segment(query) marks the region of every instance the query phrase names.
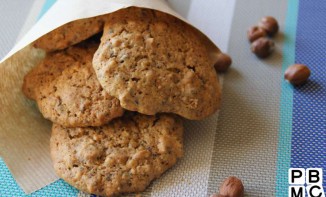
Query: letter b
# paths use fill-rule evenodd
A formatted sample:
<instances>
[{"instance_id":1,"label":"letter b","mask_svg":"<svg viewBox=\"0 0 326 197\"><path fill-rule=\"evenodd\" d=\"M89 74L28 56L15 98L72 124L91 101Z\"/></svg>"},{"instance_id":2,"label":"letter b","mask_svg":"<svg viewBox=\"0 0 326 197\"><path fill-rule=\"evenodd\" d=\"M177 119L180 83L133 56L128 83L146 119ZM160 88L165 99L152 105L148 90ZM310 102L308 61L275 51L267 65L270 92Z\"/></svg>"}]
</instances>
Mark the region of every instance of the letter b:
<instances>
[{"instance_id":1,"label":"letter b","mask_svg":"<svg viewBox=\"0 0 326 197\"><path fill-rule=\"evenodd\" d=\"M308 168L306 171L306 182L308 185L311 184L317 185L318 183L318 185L323 183L323 172L322 168Z\"/></svg>"}]
</instances>

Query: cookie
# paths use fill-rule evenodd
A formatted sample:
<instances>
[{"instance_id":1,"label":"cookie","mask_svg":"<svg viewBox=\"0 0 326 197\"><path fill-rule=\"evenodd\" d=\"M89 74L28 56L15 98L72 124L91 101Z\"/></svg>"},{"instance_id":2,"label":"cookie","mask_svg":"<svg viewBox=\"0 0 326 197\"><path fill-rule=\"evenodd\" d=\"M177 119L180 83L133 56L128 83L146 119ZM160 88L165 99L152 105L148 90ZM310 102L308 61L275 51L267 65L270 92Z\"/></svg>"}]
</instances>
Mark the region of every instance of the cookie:
<instances>
[{"instance_id":1,"label":"cookie","mask_svg":"<svg viewBox=\"0 0 326 197\"><path fill-rule=\"evenodd\" d=\"M54 30L43 36L37 40L33 43L34 47L43 49L48 52L65 49L70 46L78 43L102 31L104 22L104 16L99 16L97 17L89 18L85 19L81 19L74 21L68 23Z\"/></svg>"},{"instance_id":2,"label":"cookie","mask_svg":"<svg viewBox=\"0 0 326 197\"><path fill-rule=\"evenodd\" d=\"M115 196L123 193L138 192L144 191L151 181L159 177L168 169L173 166L176 162L183 154L183 126L180 119L172 115L164 115L149 116L137 114L115 119L105 126L97 127L73 128L66 128L56 124L53 125L50 143L51 155L56 173L60 177L76 188L85 192L105 196Z\"/></svg>"},{"instance_id":3,"label":"cookie","mask_svg":"<svg viewBox=\"0 0 326 197\"><path fill-rule=\"evenodd\" d=\"M85 56L89 53L93 54L98 46L100 38L96 35L87 40L80 43L75 47L68 48L64 50L60 51L52 52L47 53L45 57L42 62L35 67L28 73L25 75L23 83L22 90L26 97L35 100L36 98L36 89L45 84L49 83L60 75L61 75L62 71L72 65L77 61Z\"/></svg>"},{"instance_id":4,"label":"cookie","mask_svg":"<svg viewBox=\"0 0 326 197\"><path fill-rule=\"evenodd\" d=\"M42 85L48 83L53 80L58 76L60 75L63 70L71 65L71 62L73 62L76 60L72 56L67 53L67 51L63 51L61 52L55 52L47 54L43 61L35 67L28 73L26 74L24 78L22 90L25 96L31 99L35 100L36 98L36 89Z\"/></svg>"},{"instance_id":5,"label":"cookie","mask_svg":"<svg viewBox=\"0 0 326 197\"><path fill-rule=\"evenodd\" d=\"M208 53L205 46L201 41L198 32L191 27L180 20L167 14L146 9L134 8L128 8L109 15L106 21L100 47L94 55L93 64L96 73L100 83L111 95L119 99L121 106L126 109L132 111L136 111L144 114L151 115L162 112L167 112L174 113L186 118L195 120L202 119L214 113L219 108L221 91L217 75L212 64Z\"/></svg>"},{"instance_id":6,"label":"cookie","mask_svg":"<svg viewBox=\"0 0 326 197\"><path fill-rule=\"evenodd\" d=\"M92 58L94 53L98 46L98 44L85 45L87 46L80 45L71 47L64 52L57 52L63 56L68 54L70 62L65 62L65 69L53 79L41 84L35 91L37 104L44 117L55 123L57 123L67 127L101 126L114 118L122 116L124 111L120 105L118 99L111 96L102 88L96 77L92 64ZM51 60L47 60L51 67L57 67L55 59L52 64Z\"/></svg>"}]
</instances>

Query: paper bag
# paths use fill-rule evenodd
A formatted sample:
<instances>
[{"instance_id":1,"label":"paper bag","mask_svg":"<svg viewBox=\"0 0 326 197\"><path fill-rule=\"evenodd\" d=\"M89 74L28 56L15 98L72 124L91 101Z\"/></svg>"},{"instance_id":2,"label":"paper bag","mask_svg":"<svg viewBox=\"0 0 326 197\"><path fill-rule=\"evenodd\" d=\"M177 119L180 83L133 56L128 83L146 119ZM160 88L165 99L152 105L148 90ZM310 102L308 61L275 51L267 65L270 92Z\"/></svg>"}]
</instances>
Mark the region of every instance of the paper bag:
<instances>
[{"instance_id":1,"label":"paper bag","mask_svg":"<svg viewBox=\"0 0 326 197\"><path fill-rule=\"evenodd\" d=\"M24 75L44 58L45 53L41 50L32 47L31 43L43 35L62 25L74 20L102 15L113 12L117 10L131 6L141 7L154 9L168 13L185 21L182 17L172 10L164 0L59 0L53 6L37 23L9 53L1 62L0 67L0 107L0 155L4 160L18 184L27 193L31 193L45 186L58 179L54 172L49 153L49 142L51 127L51 123L43 118L38 111L34 102L27 99L23 94L21 90ZM200 150L205 150L206 141L214 138L214 132L209 132L209 135L203 135L208 130L215 131L217 119L217 114L214 115L203 121L186 122L185 141L185 157L172 169L166 173L152 185L152 188L157 188L163 194L167 192L174 192L178 190L178 187L192 187L200 177L208 173L206 164L202 163L207 155L200 152ZM212 56L212 61L219 52L219 50L206 36L202 34L202 39L206 44L210 51ZM196 188L198 192L202 188Z\"/></svg>"}]
</instances>

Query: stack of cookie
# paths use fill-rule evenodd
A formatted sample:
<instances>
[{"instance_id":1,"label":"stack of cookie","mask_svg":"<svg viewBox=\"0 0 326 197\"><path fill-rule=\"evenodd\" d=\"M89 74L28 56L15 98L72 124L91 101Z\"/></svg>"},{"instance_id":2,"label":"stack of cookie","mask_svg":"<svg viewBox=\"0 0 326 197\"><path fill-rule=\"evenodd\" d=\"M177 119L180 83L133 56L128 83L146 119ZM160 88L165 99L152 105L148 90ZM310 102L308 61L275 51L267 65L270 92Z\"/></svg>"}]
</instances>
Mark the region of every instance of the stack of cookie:
<instances>
[{"instance_id":1,"label":"stack of cookie","mask_svg":"<svg viewBox=\"0 0 326 197\"><path fill-rule=\"evenodd\" d=\"M45 59L24 77L23 93L29 98L35 100L42 115L53 122L50 146L52 159L56 173L71 185L85 192L105 196L114 196L125 193L144 191L148 185L176 163L177 159L183 155L183 131L182 118L197 120L203 119L216 112L220 103L220 89L217 76L206 48L197 31L180 20L167 14L152 10L132 7L106 15L69 23L53 31L37 40L33 45L48 52Z\"/></svg>"}]
</instances>

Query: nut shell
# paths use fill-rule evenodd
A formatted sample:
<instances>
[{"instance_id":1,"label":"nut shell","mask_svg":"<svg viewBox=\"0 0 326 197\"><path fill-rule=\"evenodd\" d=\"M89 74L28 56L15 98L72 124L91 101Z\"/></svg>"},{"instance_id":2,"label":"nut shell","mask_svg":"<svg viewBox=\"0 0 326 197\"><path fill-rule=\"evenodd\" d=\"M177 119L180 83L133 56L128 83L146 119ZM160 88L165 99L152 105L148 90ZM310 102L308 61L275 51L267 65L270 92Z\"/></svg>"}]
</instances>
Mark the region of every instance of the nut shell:
<instances>
[{"instance_id":1,"label":"nut shell","mask_svg":"<svg viewBox=\"0 0 326 197\"><path fill-rule=\"evenodd\" d=\"M254 26L250 28L247 31L247 37L250 42L252 42L258 39L259 38L268 36L267 35L267 34L266 30L262 28L257 26Z\"/></svg>"},{"instance_id":2,"label":"nut shell","mask_svg":"<svg viewBox=\"0 0 326 197\"><path fill-rule=\"evenodd\" d=\"M274 50L275 45L273 41L267 38L259 38L251 44L251 50L257 57L261 58L265 58L269 56Z\"/></svg>"},{"instance_id":3,"label":"nut shell","mask_svg":"<svg viewBox=\"0 0 326 197\"><path fill-rule=\"evenodd\" d=\"M218 55L217 60L214 65L216 71L219 72L226 72L228 70L232 63L232 58L228 55L224 53L222 53Z\"/></svg>"},{"instance_id":4,"label":"nut shell","mask_svg":"<svg viewBox=\"0 0 326 197\"><path fill-rule=\"evenodd\" d=\"M274 17L268 16L264 17L263 17L259 23L259 25L258 26L266 30L267 34L272 37L273 36L278 32L279 28L278 22L277 21Z\"/></svg>"},{"instance_id":5,"label":"nut shell","mask_svg":"<svg viewBox=\"0 0 326 197\"><path fill-rule=\"evenodd\" d=\"M219 191L219 196L217 197L224 197L222 196L229 197L243 197L244 195L244 187L242 181L236 177L232 176L224 180L224 181L221 185Z\"/></svg>"},{"instance_id":6,"label":"nut shell","mask_svg":"<svg viewBox=\"0 0 326 197\"><path fill-rule=\"evenodd\" d=\"M311 72L309 68L306 65L302 64L295 64L288 67L288 68L285 72L284 78L289 82L294 85L301 85L305 83L308 79L310 76Z\"/></svg>"}]
</instances>

